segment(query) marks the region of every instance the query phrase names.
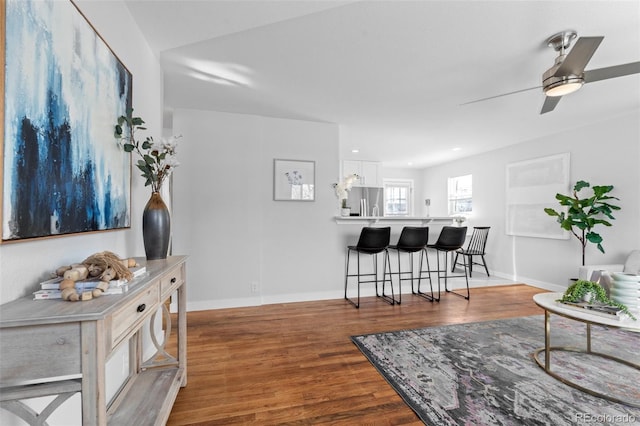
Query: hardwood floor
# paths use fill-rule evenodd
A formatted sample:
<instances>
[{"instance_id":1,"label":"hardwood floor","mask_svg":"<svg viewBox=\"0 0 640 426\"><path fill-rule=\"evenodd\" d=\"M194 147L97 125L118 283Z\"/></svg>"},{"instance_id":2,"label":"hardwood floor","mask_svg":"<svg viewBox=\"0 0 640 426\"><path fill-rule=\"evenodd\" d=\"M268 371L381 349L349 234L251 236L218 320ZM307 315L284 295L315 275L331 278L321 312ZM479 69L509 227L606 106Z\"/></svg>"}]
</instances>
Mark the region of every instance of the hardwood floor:
<instances>
[{"instance_id":1,"label":"hardwood floor","mask_svg":"<svg viewBox=\"0 0 640 426\"><path fill-rule=\"evenodd\" d=\"M346 425L365 424L388 425L422 425L418 418L360 352L350 340L351 335L541 314L542 310L533 303L532 296L545 290L523 285L506 286L472 289L470 302L451 294L443 294L440 303L432 303L411 295L403 295L402 305L391 306L377 298L364 298L358 310L342 299L323 301L259 306L254 307L192 312L188 313L188 385L180 391L167 425L297 424L301 425L322 424Z\"/></svg>"}]
</instances>

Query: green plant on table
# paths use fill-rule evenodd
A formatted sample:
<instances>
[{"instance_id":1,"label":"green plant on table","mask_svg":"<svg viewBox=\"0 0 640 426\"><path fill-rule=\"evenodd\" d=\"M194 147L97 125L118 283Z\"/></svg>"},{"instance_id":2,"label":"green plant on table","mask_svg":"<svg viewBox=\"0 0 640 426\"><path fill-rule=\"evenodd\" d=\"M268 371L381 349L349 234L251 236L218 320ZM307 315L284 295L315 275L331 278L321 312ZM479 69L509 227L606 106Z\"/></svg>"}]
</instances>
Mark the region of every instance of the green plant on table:
<instances>
[{"instance_id":1,"label":"green plant on table","mask_svg":"<svg viewBox=\"0 0 640 426\"><path fill-rule=\"evenodd\" d=\"M620 200L607 194L613 190L613 185L591 187L593 195L585 198L580 198L579 192L583 189L590 187L588 182L580 180L574 185L573 195L556 194L556 198L561 206L568 207L567 212L558 212L550 207L543 210L549 215L557 217L557 222L560 223L561 228L571 232L580 242L582 247L582 265L585 266L585 252L587 243L590 242L596 245L599 251L605 253L602 243L602 237L592 230L598 225L613 226L607 219L613 220L616 218L611 214L615 210L620 210L619 206L610 203L609 200Z\"/></svg>"},{"instance_id":2,"label":"green plant on table","mask_svg":"<svg viewBox=\"0 0 640 426\"><path fill-rule=\"evenodd\" d=\"M614 301L607 297L606 290L598 283L592 281L582 280L578 280L568 288L561 299L558 300L561 302L571 302L576 303L585 300L585 296L589 295L587 302L591 304L597 301L607 305L614 306L622 310L627 315L634 320L636 320L625 305Z\"/></svg>"}]
</instances>

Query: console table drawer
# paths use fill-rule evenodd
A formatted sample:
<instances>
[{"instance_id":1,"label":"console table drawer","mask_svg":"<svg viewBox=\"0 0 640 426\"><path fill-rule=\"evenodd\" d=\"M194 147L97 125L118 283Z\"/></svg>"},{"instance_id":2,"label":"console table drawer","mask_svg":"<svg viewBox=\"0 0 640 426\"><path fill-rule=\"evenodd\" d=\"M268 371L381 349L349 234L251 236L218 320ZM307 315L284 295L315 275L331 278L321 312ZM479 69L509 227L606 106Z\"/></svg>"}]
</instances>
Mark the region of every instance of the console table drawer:
<instances>
[{"instance_id":1,"label":"console table drawer","mask_svg":"<svg viewBox=\"0 0 640 426\"><path fill-rule=\"evenodd\" d=\"M0 382L3 386L45 378L60 376L81 374L81 352L80 329L79 323L67 323L38 326L27 326L3 329L0 335Z\"/></svg>"},{"instance_id":2,"label":"console table drawer","mask_svg":"<svg viewBox=\"0 0 640 426\"><path fill-rule=\"evenodd\" d=\"M163 276L160 281L161 295L163 299L167 296L182 284L184 280L183 266L179 266Z\"/></svg>"},{"instance_id":3,"label":"console table drawer","mask_svg":"<svg viewBox=\"0 0 640 426\"><path fill-rule=\"evenodd\" d=\"M138 329L141 322L155 312L159 305L158 284L151 286L133 299L111 316L111 348L113 348L132 331Z\"/></svg>"}]
</instances>

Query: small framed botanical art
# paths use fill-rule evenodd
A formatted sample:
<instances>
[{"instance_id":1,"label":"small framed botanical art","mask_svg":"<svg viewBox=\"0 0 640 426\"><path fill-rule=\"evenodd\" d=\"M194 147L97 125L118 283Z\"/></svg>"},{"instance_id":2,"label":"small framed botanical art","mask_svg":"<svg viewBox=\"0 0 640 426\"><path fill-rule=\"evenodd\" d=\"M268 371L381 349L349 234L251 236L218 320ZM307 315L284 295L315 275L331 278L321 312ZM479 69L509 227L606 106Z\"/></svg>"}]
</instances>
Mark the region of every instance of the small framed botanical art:
<instances>
[{"instance_id":1,"label":"small framed botanical art","mask_svg":"<svg viewBox=\"0 0 640 426\"><path fill-rule=\"evenodd\" d=\"M315 161L274 159L274 200L279 201L315 201Z\"/></svg>"}]
</instances>

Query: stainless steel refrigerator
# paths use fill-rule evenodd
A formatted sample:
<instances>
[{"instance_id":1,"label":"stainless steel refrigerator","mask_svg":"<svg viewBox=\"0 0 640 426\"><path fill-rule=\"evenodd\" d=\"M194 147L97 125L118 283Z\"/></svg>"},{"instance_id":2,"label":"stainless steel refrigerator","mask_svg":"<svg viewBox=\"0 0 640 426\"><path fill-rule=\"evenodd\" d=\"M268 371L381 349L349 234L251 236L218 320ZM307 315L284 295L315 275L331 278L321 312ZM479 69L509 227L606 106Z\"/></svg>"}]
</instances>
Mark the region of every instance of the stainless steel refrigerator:
<instances>
[{"instance_id":1,"label":"stainless steel refrigerator","mask_svg":"<svg viewBox=\"0 0 640 426\"><path fill-rule=\"evenodd\" d=\"M380 187L353 187L349 193L347 204L351 209L351 215L372 217L373 216L384 216L384 189Z\"/></svg>"}]
</instances>

